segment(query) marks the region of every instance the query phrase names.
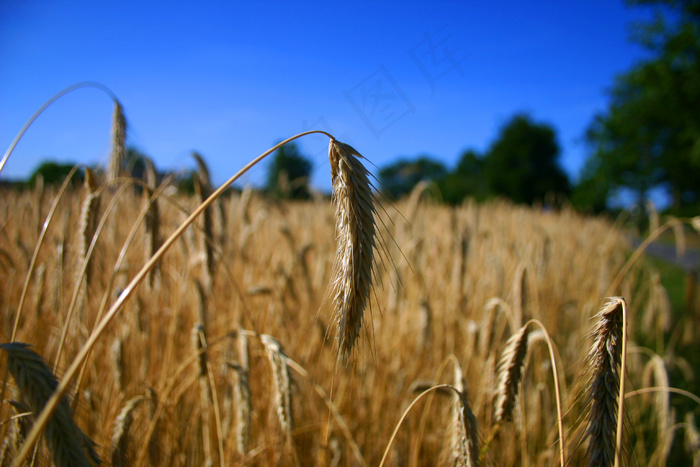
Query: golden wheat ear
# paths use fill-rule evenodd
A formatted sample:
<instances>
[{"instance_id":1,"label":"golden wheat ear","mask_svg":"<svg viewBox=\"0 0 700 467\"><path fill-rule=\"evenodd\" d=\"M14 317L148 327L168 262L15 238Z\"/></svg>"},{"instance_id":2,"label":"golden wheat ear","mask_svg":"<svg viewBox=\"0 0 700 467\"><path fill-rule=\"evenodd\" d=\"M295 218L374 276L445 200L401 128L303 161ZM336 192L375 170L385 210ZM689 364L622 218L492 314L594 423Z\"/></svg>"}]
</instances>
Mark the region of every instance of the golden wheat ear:
<instances>
[{"instance_id":1,"label":"golden wheat ear","mask_svg":"<svg viewBox=\"0 0 700 467\"><path fill-rule=\"evenodd\" d=\"M0 345L0 349L4 350L8 357L8 369L17 383L22 396L28 403L35 417L40 413L58 385L56 378L41 356L29 349L30 345L25 343L15 342ZM46 439L53 456L54 462L57 466L88 466L99 463L99 457L94 449L94 444L73 421L73 414L65 397L58 405L56 410L47 423L45 434Z\"/></svg>"},{"instance_id":2,"label":"golden wheat ear","mask_svg":"<svg viewBox=\"0 0 700 467\"><path fill-rule=\"evenodd\" d=\"M352 146L330 139L329 154L333 192L333 200L336 207L336 233L337 247L330 293L334 308L334 317L338 327L338 352L344 363L348 361L361 330L364 318L364 311L368 303L373 283L376 241L376 229L374 197L368 171L360 161L363 157Z\"/></svg>"},{"instance_id":3,"label":"golden wheat ear","mask_svg":"<svg viewBox=\"0 0 700 467\"><path fill-rule=\"evenodd\" d=\"M624 341L625 301L620 297L614 297L609 299L596 316L597 321L592 333L594 342L587 356L587 364L591 373L588 385L588 396L589 415L585 435L589 441L586 455L589 460L589 465L618 465L621 447L619 439L621 431L618 426L624 420L620 420L620 393L624 393L623 379L624 375Z\"/></svg>"},{"instance_id":4,"label":"golden wheat ear","mask_svg":"<svg viewBox=\"0 0 700 467\"><path fill-rule=\"evenodd\" d=\"M112 181L123 175L126 158L126 147L127 123L121 103L115 99L114 102L114 108L112 120L111 135L111 153L109 163L108 179Z\"/></svg>"}]
</instances>

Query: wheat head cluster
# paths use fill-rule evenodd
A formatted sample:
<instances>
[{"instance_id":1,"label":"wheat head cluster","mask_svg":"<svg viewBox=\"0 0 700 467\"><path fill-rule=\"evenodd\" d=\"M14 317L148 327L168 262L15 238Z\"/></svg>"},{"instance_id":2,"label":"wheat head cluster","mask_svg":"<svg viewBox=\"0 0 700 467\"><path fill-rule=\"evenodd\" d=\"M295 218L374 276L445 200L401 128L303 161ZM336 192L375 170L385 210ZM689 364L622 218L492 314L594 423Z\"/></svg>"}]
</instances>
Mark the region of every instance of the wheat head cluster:
<instances>
[{"instance_id":1,"label":"wheat head cluster","mask_svg":"<svg viewBox=\"0 0 700 467\"><path fill-rule=\"evenodd\" d=\"M225 190L238 176L217 189L211 183L205 157L196 153L195 194L181 193L147 161L143 179L124 172L126 121L121 105L115 100L113 152L105 173L82 167L85 184L37 185L25 191L2 189L0 208L0 279L2 402L0 409L0 465L308 465L331 466L382 465L665 465L673 455L700 466L700 442L693 410L676 411L672 397L699 398L669 385L670 370L680 368L692 379L693 371L673 349L697 338L698 316L674 316L657 270L633 254L623 230L604 219L584 217L566 208L551 212L501 201L448 207L432 202L421 184L408 199L391 202L379 198L361 153L329 135L329 160L333 197L300 202L274 200L252 189ZM654 349L636 343L637 336L653 337ZM257 157L244 170L280 146Z\"/></svg>"}]
</instances>

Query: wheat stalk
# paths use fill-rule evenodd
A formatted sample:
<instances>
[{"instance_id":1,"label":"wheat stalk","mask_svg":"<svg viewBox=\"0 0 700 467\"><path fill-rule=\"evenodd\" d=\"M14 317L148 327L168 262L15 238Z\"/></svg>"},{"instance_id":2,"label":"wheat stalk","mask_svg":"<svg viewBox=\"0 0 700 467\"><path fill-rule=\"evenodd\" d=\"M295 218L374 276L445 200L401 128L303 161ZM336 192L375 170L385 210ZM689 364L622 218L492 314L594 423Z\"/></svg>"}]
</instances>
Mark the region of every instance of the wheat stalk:
<instances>
[{"instance_id":1,"label":"wheat stalk","mask_svg":"<svg viewBox=\"0 0 700 467\"><path fill-rule=\"evenodd\" d=\"M17 342L1 344L0 349L6 350L8 357L8 369L17 383L23 398L27 401L35 416L40 413L46 403L58 385L57 379L41 357L30 349L28 344ZM45 437L52 453L55 464L60 467L65 466L90 466L92 462L99 459L94 450L93 444L74 423L72 411L69 406L67 401L64 397L59 403L57 409L46 425Z\"/></svg>"},{"instance_id":2,"label":"wheat stalk","mask_svg":"<svg viewBox=\"0 0 700 467\"><path fill-rule=\"evenodd\" d=\"M373 283L374 251L376 247L376 232L374 198L368 172L360 161L363 157L351 146L331 139L329 146L329 156L333 189L333 199L336 206L336 228L337 250L335 259L331 295L335 309L335 320L338 326L339 355L345 363L350 357L364 321L363 314L368 302Z\"/></svg>"},{"instance_id":3,"label":"wheat stalk","mask_svg":"<svg viewBox=\"0 0 700 467\"><path fill-rule=\"evenodd\" d=\"M625 303L623 298L616 297L608 300L596 317L597 322L593 331L594 342L587 356L587 364L592 372L588 385L589 391L587 395L590 412L584 437L590 441L586 453L590 465L618 465L621 446L622 403L620 395L624 393L623 362L625 339L624 313Z\"/></svg>"}]
</instances>

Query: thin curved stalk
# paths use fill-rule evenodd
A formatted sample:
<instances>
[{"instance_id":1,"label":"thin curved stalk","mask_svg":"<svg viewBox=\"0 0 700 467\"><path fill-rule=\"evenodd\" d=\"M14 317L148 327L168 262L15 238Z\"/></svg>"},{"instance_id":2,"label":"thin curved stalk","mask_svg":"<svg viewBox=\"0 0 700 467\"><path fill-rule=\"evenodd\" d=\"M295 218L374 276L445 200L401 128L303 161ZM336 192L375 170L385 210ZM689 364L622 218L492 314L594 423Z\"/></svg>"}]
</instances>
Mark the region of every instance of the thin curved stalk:
<instances>
[{"instance_id":1,"label":"thin curved stalk","mask_svg":"<svg viewBox=\"0 0 700 467\"><path fill-rule=\"evenodd\" d=\"M67 391L72 379L76 374L84 360L106 328L116 316L124 304L147 274L164 255L172 245L203 211L209 207L228 187L255 165L267 156L286 144L305 135L317 133L324 134L331 138L333 137L326 132L319 130L312 130L295 135L277 144L260 155L250 162L240 170L206 199L178 228L163 244L145 265L141 268L112 305L103 319L76 356L53 394L36 420L32 429L26 438L21 450L13 461L12 467L20 467L35 442L43 431L49 418L56 409L61 398Z\"/></svg>"},{"instance_id":2,"label":"thin curved stalk","mask_svg":"<svg viewBox=\"0 0 700 467\"><path fill-rule=\"evenodd\" d=\"M625 380L627 352L627 313L625 301L622 299L622 313L623 317L622 330L622 351L620 369L620 382L618 400L618 408L616 432L615 467L619 467L621 461L622 431L624 411L625 389Z\"/></svg>"},{"instance_id":3,"label":"thin curved stalk","mask_svg":"<svg viewBox=\"0 0 700 467\"><path fill-rule=\"evenodd\" d=\"M638 395L643 394L654 392L665 392L678 394L687 397L695 402L700 406L700 398L694 394L684 390L676 388L670 387L648 387L637 390L625 394L625 399L631 397Z\"/></svg>"},{"instance_id":4,"label":"thin curved stalk","mask_svg":"<svg viewBox=\"0 0 700 467\"><path fill-rule=\"evenodd\" d=\"M0 172L1 172L9 157L22 137L34 121L54 102L63 96L73 91L78 89L91 87L100 89L107 93L113 100L117 100L115 94L105 86L96 82L81 82L70 86L57 93L49 99L32 115L19 132L4 155L2 160L0 162Z\"/></svg>"},{"instance_id":5,"label":"thin curved stalk","mask_svg":"<svg viewBox=\"0 0 700 467\"><path fill-rule=\"evenodd\" d=\"M563 423L562 406L557 367L552 341L543 323L536 319L531 319L524 325L526 326L532 323L537 325L544 333L550 355L550 359L552 364L552 372L554 381L557 413L558 418L557 422L559 433L560 459L560 464L562 467L566 465L564 447L564 434Z\"/></svg>"},{"instance_id":6,"label":"thin curved stalk","mask_svg":"<svg viewBox=\"0 0 700 467\"><path fill-rule=\"evenodd\" d=\"M381 461L379 467L383 466L386 460L392 444L403 422L412 408L418 401L431 392L441 389L451 390L458 394L460 393L456 388L448 384L441 384L429 388L416 397L404 411L391 436L384 453Z\"/></svg>"}]
</instances>

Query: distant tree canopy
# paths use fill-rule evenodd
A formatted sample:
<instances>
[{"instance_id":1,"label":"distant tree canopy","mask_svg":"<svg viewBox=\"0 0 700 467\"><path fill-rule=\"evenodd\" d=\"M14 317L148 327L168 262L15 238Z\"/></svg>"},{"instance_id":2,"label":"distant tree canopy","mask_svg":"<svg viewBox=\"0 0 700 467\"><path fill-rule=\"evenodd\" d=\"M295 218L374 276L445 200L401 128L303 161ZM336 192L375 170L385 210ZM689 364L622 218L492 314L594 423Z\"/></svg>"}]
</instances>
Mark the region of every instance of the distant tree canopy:
<instances>
[{"instance_id":1,"label":"distant tree canopy","mask_svg":"<svg viewBox=\"0 0 700 467\"><path fill-rule=\"evenodd\" d=\"M484 159L475 151L470 149L463 153L454 171L450 172L446 177L438 182L438 186L442 194L444 201L450 204L457 204L463 201L466 197L470 197L480 200L484 200L490 195L490 191L488 183L484 177Z\"/></svg>"},{"instance_id":2,"label":"distant tree canopy","mask_svg":"<svg viewBox=\"0 0 700 467\"><path fill-rule=\"evenodd\" d=\"M76 164L70 163L58 163L54 161L43 161L31 174L29 178L29 185L34 186L38 177L41 176L45 184L62 184L67 176ZM83 176L80 171L73 176L72 183L74 184L82 182Z\"/></svg>"},{"instance_id":3,"label":"distant tree canopy","mask_svg":"<svg viewBox=\"0 0 700 467\"><path fill-rule=\"evenodd\" d=\"M380 169L379 174L379 181L382 189L392 197L397 199L409 193L420 181L439 180L443 179L448 173L446 167L441 163L432 159L428 156L423 155L413 160L403 158L395 163Z\"/></svg>"},{"instance_id":4,"label":"distant tree canopy","mask_svg":"<svg viewBox=\"0 0 700 467\"><path fill-rule=\"evenodd\" d=\"M586 133L586 140L592 151L582 173L581 181L573 197L574 204L582 208L600 210L610 194L621 187L632 190L641 206L645 203L649 190L656 187L666 188L677 210L690 207L697 208L700 203L700 98L700 3L696 0L677 0L669 1L648 0L628 2L655 6L658 10L654 20L637 25L633 39L647 50L652 56L617 78L610 94L608 110L595 116Z\"/></svg>"},{"instance_id":5,"label":"distant tree canopy","mask_svg":"<svg viewBox=\"0 0 700 467\"><path fill-rule=\"evenodd\" d=\"M532 203L537 200L543 201L547 193L569 195L570 189L568 178L558 164L559 149L553 128L545 124L534 123L528 115L517 114L501 128L499 135L484 155L480 155L473 150L464 152L453 171L448 171L443 164L424 156L411 160L402 159L380 170L379 175L382 186L395 197L400 197L410 192L417 183L426 180L434 181L440 189L444 201L453 204L459 203L467 196L480 200L496 196L506 197L518 203Z\"/></svg>"},{"instance_id":6,"label":"distant tree canopy","mask_svg":"<svg viewBox=\"0 0 700 467\"><path fill-rule=\"evenodd\" d=\"M289 143L276 151L268 167L266 187L266 191L274 196L281 198L296 199L307 199L310 197L309 182L312 171L312 164L311 160L301 154L297 147L294 143Z\"/></svg>"},{"instance_id":7,"label":"distant tree canopy","mask_svg":"<svg viewBox=\"0 0 700 467\"><path fill-rule=\"evenodd\" d=\"M504 196L518 203L530 204L537 200L542 201L548 193L569 195L570 189L568 178L558 163L560 151L553 128L546 124L538 124L533 122L530 117L524 114L517 114L501 128L500 135L490 147L484 158L484 177L492 193L499 196Z\"/></svg>"}]
</instances>

